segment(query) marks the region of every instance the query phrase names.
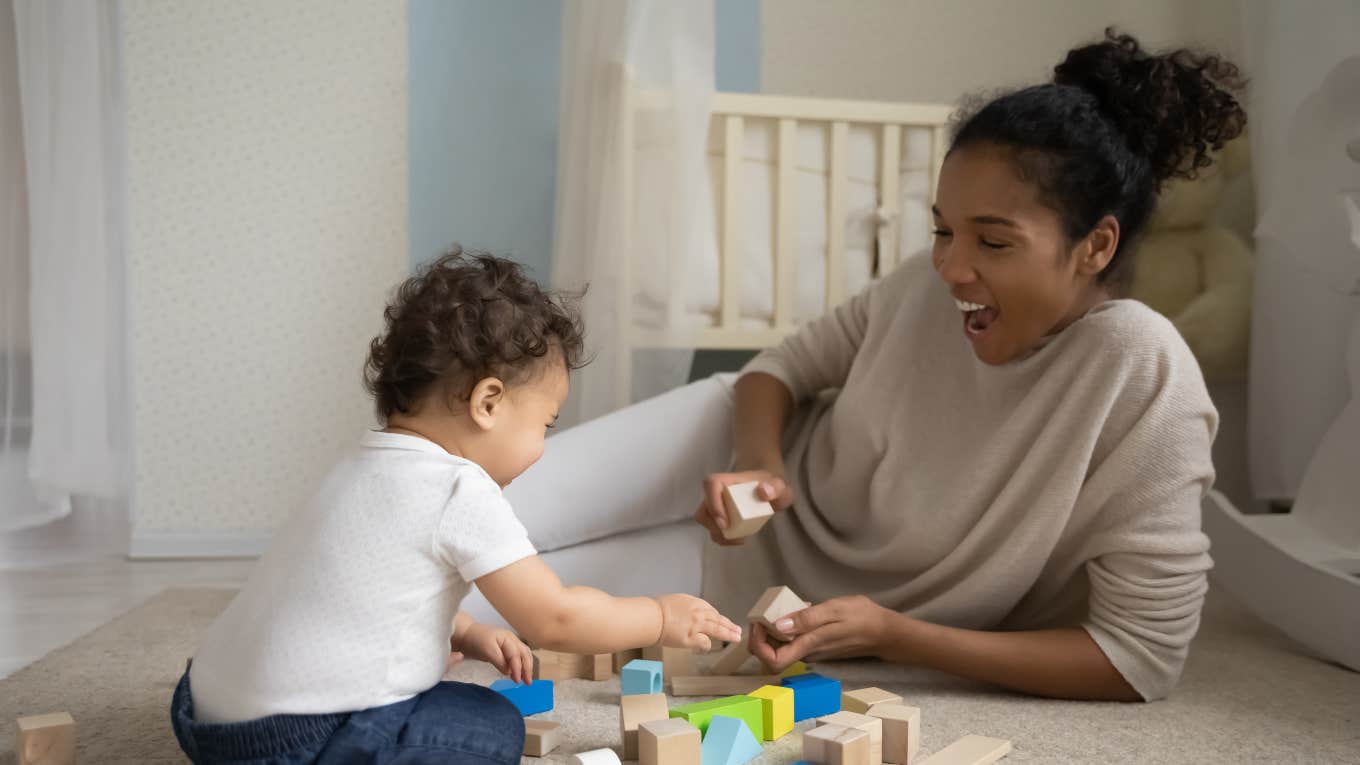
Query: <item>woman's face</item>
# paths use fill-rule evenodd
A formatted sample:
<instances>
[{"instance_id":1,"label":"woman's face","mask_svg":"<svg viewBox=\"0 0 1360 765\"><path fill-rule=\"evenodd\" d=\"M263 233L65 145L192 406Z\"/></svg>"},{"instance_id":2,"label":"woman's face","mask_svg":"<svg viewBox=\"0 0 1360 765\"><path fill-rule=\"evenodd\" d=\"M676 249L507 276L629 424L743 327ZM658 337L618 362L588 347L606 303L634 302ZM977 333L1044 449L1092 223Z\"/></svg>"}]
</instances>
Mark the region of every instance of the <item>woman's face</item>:
<instances>
[{"instance_id":1,"label":"woman's face","mask_svg":"<svg viewBox=\"0 0 1360 765\"><path fill-rule=\"evenodd\" d=\"M1108 262L1118 240L1118 223L1108 216L1082 241L1070 246L1057 213L1039 201L1037 188L1020 178L1011 158L1004 150L983 144L970 146L949 153L942 166L934 212L936 229L932 257L936 269L953 296L961 314L961 328L978 358L988 364L1001 365L1024 355L1044 337L1060 331L1110 295L1093 279Z\"/></svg>"}]
</instances>

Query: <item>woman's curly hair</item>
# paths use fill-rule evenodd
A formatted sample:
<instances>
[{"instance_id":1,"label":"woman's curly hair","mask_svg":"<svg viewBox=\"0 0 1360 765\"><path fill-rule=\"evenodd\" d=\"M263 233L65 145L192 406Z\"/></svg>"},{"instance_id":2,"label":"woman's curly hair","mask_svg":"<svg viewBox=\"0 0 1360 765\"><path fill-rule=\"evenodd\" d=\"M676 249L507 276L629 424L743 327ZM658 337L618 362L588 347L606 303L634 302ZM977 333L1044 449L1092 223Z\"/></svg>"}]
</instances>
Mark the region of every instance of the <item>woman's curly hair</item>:
<instances>
[{"instance_id":1,"label":"woman's curly hair","mask_svg":"<svg viewBox=\"0 0 1360 765\"><path fill-rule=\"evenodd\" d=\"M497 376L507 385L521 384L534 376L538 362L556 353L569 371L583 366L583 327L575 300L580 296L544 291L515 262L456 246L400 285L384 313L385 331L372 341L364 372L366 389L374 396L377 414L384 421L394 413L409 414L437 386L442 386L450 400L466 400L479 380Z\"/></svg>"},{"instance_id":2,"label":"woman's curly hair","mask_svg":"<svg viewBox=\"0 0 1360 765\"><path fill-rule=\"evenodd\" d=\"M1037 185L1042 200L1062 217L1068 241L1077 241L1088 234L1102 217L1110 214L1120 221L1121 238L1113 259L1096 280L1119 288L1125 286L1132 274L1131 259L1122 255L1132 250L1154 207L1159 190L1170 178L1190 178L1212 163L1212 153L1243 132L1247 116L1235 96L1246 84L1236 65L1214 54L1181 49L1159 54L1145 51L1135 38L1107 27L1102 41L1075 48L1054 68L1052 82L1001 95L981 106L969 105L956 118L957 127L950 152L981 143L1008 149L1022 178Z\"/></svg>"}]
</instances>

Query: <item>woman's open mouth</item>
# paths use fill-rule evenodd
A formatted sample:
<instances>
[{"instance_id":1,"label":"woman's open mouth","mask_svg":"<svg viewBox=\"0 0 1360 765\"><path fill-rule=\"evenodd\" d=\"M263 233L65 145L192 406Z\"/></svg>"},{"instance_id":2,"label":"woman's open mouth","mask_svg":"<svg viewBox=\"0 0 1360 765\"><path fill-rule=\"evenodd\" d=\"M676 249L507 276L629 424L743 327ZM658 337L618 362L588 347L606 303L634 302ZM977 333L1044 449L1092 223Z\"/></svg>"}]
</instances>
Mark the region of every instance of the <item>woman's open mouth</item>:
<instances>
[{"instance_id":1,"label":"woman's open mouth","mask_svg":"<svg viewBox=\"0 0 1360 765\"><path fill-rule=\"evenodd\" d=\"M964 332L972 340L976 340L985 334L995 323L1000 315L997 308L987 305L960 300L956 298L955 303L964 316Z\"/></svg>"}]
</instances>

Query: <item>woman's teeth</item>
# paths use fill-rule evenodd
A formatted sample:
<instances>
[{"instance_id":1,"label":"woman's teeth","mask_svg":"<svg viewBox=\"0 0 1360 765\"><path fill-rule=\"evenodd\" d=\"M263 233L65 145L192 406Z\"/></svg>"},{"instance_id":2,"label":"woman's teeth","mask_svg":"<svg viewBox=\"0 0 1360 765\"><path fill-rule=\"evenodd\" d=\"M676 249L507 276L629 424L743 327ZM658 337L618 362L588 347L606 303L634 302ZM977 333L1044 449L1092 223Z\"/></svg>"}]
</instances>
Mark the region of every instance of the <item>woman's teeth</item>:
<instances>
[{"instance_id":1,"label":"woman's teeth","mask_svg":"<svg viewBox=\"0 0 1360 765\"><path fill-rule=\"evenodd\" d=\"M987 306L980 304L955 299L955 302L958 309L964 312L970 312L986 308Z\"/></svg>"}]
</instances>

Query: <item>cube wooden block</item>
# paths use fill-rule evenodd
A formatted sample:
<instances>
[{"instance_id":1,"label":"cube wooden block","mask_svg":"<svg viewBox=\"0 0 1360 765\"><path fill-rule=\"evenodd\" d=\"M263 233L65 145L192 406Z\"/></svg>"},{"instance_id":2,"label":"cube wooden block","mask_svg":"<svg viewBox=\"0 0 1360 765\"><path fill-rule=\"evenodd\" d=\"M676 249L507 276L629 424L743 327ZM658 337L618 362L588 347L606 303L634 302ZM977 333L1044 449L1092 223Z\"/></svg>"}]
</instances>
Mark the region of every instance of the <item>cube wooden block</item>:
<instances>
[{"instance_id":1,"label":"cube wooden block","mask_svg":"<svg viewBox=\"0 0 1360 765\"><path fill-rule=\"evenodd\" d=\"M883 742L883 719L846 711L840 711L833 714L818 718L819 724L834 724L863 730L870 735L870 760L873 765L878 765L882 762Z\"/></svg>"},{"instance_id":2,"label":"cube wooden block","mask_svg":"<svg viewBox=\"0 0 1360 765\"><path fill-rule=\"evenodd\" d=\"M817 673L807 673L783 678L779 683L795 692L794 712L795 722L831 714L840 711L842 688L840 681L825 677Z\"/></svg>"},{"instance_id":3,"label":"cube wooden block","mask_svg":"<svg viewBox=\"0 0 1360 765\"><path fill-rule=\"evenodd\" d=\"M697 675L696 662L696 654L689 649L652 646L643 649L643 659L654 660L663 662L664 677L667 684L673 677Z\"/></svg>"},{"instance_id":4,"label":"cube wooden block","mask_svg":"<svg viewBox=\"0 0 1360 765\"><path fill-rule=\"evenodd\" d=\"M639 760L641 765L695 765L700 762L701 742L702 736L698 729L685 720L678 718L670 718L665 720L643 722L639 725L638 734Z\"/></svg>"},{"instance_id":5,"label":"cube wooden block","mask_svg":"<svg viewBox=\"0 0 1360 765\"><path fill-rule=\"evenodd\" d=\"M842 693L842 710L865 714L875 705L881 703L889 703L900 704L903 700L901 696L875 687L871 687Z\"/></svg>"},{"instance_id":6,"label":"cube wooden block","mask_svg":"<svg viewBox=\"0 0 1360 765\"><path fill-rule=\"evenodd\" d=\"M921 765L988 765L1006 756L1012 749L1011 741L976 735L967 735L922 761Z\"/></svg>"},{"instance_id":7,"label":"cube wooden block","mask_svg":"<svg viewBox=\"0 0 1360 765\"><path fill-rule=\"evenodd\" d=\"M19 765L75 765L75 722L68 712L59 712L18 718L17 759Z\"/></svg>"},{"instance_id":8,"label":"cube wooden block","mask_svg":"<svg viewBox=\"0 0 1360 765\"><path fill-rule=\"evenodd\" d=\"M620 728L623 741L623 760L638 760L638 728L641 723L668 719L670 715L665 694L637 694L620 696Z\"/></svg>"},{"instance_id":9,"label":"cube wooden block","mask_svg":"<svg viewBox=\"0 0 1360 765\"><path fill-rule=\"evenodd\" d=\"M752 657L744 641L738 641L732 643L720 652L709 668L709 675L734 675Z\"/></svg>"},{"instance_id":10,"label":"cube wooden block","mask_svg":"<svg viewBox=\"0 0 1360 765\"><path fill-rule=\"evenodd\" d=\"M642 659L635 659L624 666L620 672L620 683L621 695L654 694L663 692L663 666L661 662Z\"/></svg>"},{"instance_id":11,"label":"cube wooden block","mask_svg":"<svg viewBox=\"0 0 1360 765\"><path fill-rule=\"evenodd\" d=\"M723 500L728 522L727 527L721 530L725 538L730 540L750 536L759 531L774 515L774 510L770 503L759 498L756 493L760 481L754 481L724 487Z\"/></svg>"},{"instance_id":12,"label":"cube wooden block","mask_svg":"<svg viewBox=\"0 0 1360 765\"><path fill-rule=\"evenodd\" d=\"M895 765L909 765L918 752L920 743L921 709L896 703L881 703L873 706L866 714L883 720L883 762Z\"/></svg>"},{"instance_id":13,"label":"cube wooden block","mask_svg":"<svg viewBox=\"0 0 1360 765\"><path fill-rule=\"evenodd\" d=\"M762 625L774 638L786 640L790 637L779 630L775 625L778 620L790 614L808 607L810 603L802 600L788 587L776 586L768 588L748 613L748 620Z\"/></svg>"},{"instance_id":14,"label":"cube wooden block","mask_svg":"<svg viewBox=\"0 0 1360 765\"><path fill-rule=\"evenodd\" d=\"M526 733L523 754L527 756L538 757L544 756L552 751L559 745L561 738L561 728L560 723L546 720L526 719L525 724Z\"/></svg>"},{"instance_id":15,"label":"cube wooden block","mask_svg":"<svg viewBox=\"0 0 1360 765\"><path fill-rule=\"evenodd\" d=\"M806 761L820 765L877 765L872 760L871 737L865 730L835 724L823 725L805 733L803 740L803 756Z\"/></svg>"},{"instance_id":16,"label":"cube wooden block","mask_svg":"<svg viewBox=\"0 0 1360 765\"><path fill-rule=\"evenodd\" d=\"M791 731L794 725L794 691L786 687L771 685L765 685L746 695L762 700L763 718L765 729L764 740L769 741L777 740Z\"/></svg>"}]
</instances>

